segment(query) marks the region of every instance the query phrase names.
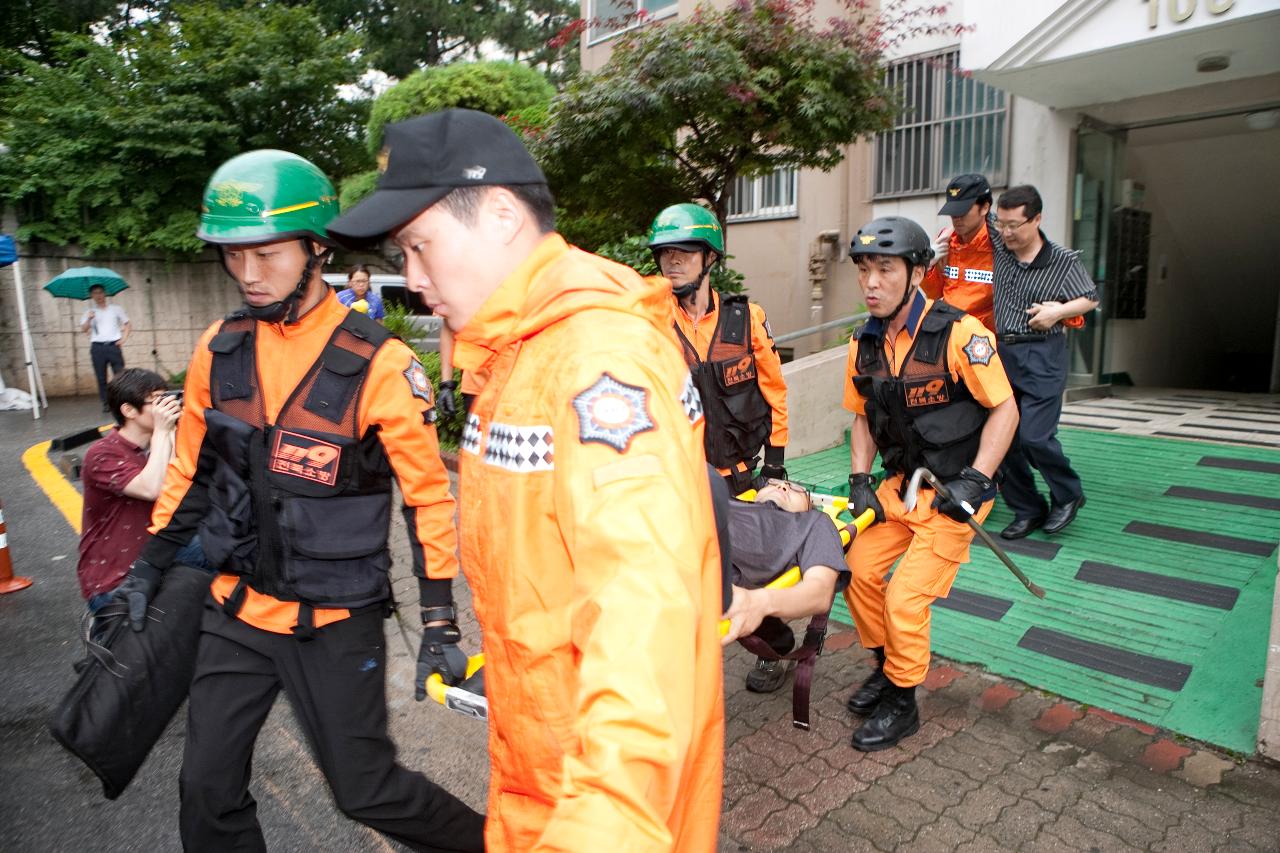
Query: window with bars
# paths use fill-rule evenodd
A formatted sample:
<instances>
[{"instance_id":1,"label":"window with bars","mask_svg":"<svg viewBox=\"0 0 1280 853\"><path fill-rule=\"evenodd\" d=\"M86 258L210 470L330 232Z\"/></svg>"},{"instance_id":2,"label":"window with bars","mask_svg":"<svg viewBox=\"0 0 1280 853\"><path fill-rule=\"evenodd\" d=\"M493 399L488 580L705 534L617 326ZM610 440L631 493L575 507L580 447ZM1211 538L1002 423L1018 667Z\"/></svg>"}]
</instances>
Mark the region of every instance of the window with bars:
<instances>
[{"instance_id":1,"label":"window with bars","mask_svg":"<svg viewBox=\"0 0 1280 853\"><path fill-rule=\"evenodd\" d=\"M752 178L740 177L736 179L728 206L728 222L796 216L797 171L793 168L779 170L764 176Z\"/></svg>"},{"instance_id":2,"label":"window with bars","mask_svg":"<svg viewBox=\"0 0 1280 853\"><path fill-rule=\"evenodd\" d=\"M916 57L888 66L885 80L900 98L900 110L893 129L876 137L875 196L880 197L942 192L951 178L961 173L982 173L996 187L1007 181L1008 101L1005 92L973 79L958 68L959 50L952 50L945 53Z\"/></svg>"},{"instance_id":3,"label":"window with bars","mask_svg":"<svg viewBox=\"0 0 1280 853\"><path fill-rule=\"evenodd\" d=\"M678 0L592 0L590 7L591 14L589 18L592 23L589 30L588 43L592 44L606 39L639 25L641 20L636 13L643 12L648 19L675 14Z\"/></svg>"}]
</instances>

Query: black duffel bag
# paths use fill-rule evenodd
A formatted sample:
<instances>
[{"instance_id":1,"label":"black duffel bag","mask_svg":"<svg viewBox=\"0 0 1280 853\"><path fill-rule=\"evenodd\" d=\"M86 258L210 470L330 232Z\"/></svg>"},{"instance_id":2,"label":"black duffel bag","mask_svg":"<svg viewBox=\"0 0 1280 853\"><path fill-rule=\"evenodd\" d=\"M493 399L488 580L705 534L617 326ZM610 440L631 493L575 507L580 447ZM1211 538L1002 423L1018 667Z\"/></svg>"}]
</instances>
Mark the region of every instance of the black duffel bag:
<instances>
[{"instance_id":1,"label":"black duffel bag","mask_svg":"<svg viewBox=\"0 0 1280 853\"><path fill-rule=\"evenodd\" d=\"M128 624L127 603L112 601L96 613L100 621L93 638L86 637L88 656L78 679L51 715L48 728L56 740L84 763L102 780L104 797L114 799L124 792L188 694L195 664L203 605L211 580L209 572L177 564L164 573L160 589L149 605L145 630L135 633Z\"/></svg>"}]
</instances>

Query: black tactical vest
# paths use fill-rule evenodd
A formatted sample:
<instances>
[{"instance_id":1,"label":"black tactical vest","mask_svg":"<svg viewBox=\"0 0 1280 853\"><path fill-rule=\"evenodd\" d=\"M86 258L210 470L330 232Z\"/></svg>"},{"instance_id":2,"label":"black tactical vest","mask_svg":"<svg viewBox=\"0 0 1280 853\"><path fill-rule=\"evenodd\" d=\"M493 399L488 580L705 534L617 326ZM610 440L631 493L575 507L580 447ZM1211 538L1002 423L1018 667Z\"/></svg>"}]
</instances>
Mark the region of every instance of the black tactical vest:
<instances>
[{"instance_id":1,"label":"black tactical vest","mask_svg":"<svg viewBox=\"0 0 1280 853\"><path fill-rule=\"evenodd\" d=\"M749 304L745 295L719 297L719 315L706 360L700 359L696 349L677 324L675 328L703 404L705 421L704 445L707 461L719 469L731 468L739 462L751 462L772 432L772 410L760 389L752 346Z\"/></svg>"},{"instance_id":2,"label":"black tactical vest","mask_svg":"<svg viewBox=\"0 0 1280 853\"><path fill-rule=\"evenodd\" d=\"M952 380L947 355L952 325L964 315L962 311L942 301L936 301L924 318L897 376L893 375L885 358L883 337L863 330L859 335L858 355L852 382L863 397L868 425L887 472L910 475L919 467L927 467L942 480L955 476L975 458L988 412L973 396L962 380Z\"/></svg>"},{"instance_id":3,"label":"black tactical vest","mask_svg":"<svg viewBox=\"0 0 1280 853\"><path fill-rule=\"evenodd\" d=\"M263 594L316 607L360 608L388 600L391 468L374 430L359 436L357 412L370 361L391 334L364 315L353 311L336 327L320 356L283 405L276 423L266 424L256 360L256 321L241 314L230 315L208 345L213 354L210 380L211 408L205 410L207 439L214 456L207 515L200 523L201 543L211 563L223 571L240 575L244 583Z\"/></svg>"}]
</instances>

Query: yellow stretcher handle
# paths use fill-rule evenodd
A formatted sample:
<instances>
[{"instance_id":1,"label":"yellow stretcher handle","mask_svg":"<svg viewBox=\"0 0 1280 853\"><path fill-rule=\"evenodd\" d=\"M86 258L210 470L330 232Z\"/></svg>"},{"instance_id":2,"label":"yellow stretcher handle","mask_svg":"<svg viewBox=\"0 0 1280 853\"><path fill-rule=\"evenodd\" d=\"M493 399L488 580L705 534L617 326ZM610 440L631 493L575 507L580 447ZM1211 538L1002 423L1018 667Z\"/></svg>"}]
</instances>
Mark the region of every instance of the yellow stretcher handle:
<instances>
[{"instance_id":1,"label":"yellow stretcher handle","mask_svg":"<svg viewBox=\"0 0 1280 853\"><path fill-rule=\"evenodd\" d=\"M794 566L766 585L765 589L779 589L793 587L801 580L802 574L800 566ZM875 516L874 509L868 509L851 524L859 534L873 523ZM835 515L847 508L847 499L836 499L843 502L837 506L835 502L823 508L835 521ZM842 542L847 548L853 536L847 526L842 526L840 530ZM719 635L723 637L728 634L730 627L730 619L721 619L719 625Z\"/></svg>"},{"instance_id":2,"label":"yellow stretcher handle","mask_svg":"<svg viewBox=\"0 0 1280 853\"><path fill-rule=\"evenodd\" d=\"M425 685L428 696L439 704L444 705L448 686L444 684L442 677L439 673L432 673L426 680ZM465 675L468 679L484 666L484 655L482 653L469 657Z\"/></svg>"}]
</instances>

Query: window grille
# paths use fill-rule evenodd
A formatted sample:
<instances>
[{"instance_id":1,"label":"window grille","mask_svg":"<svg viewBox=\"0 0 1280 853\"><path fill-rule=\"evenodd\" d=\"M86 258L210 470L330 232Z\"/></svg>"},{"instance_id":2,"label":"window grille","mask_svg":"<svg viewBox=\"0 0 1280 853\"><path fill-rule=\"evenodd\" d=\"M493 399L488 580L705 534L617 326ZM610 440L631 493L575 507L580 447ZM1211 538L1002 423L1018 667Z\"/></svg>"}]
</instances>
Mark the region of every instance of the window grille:
<instances>
[{"instance_id":1,"label":"window grille","mask_svg":"<svg viewBox=\"0 0 1280 853\"><path fill-rule=\"evenodd\" d=\"M592 23L588 36L588 44L594 44L640 25L642 19L635 16L642 11L648 19L668 16L676 13L677 5L676 0L591 0L590 7L591 13L589 17Z\"/></svg>"},{"instance_id":2,"label":"window grille","mask_svg":"<svg viewBox=\"0 0 1280 853\"><path fill-rule=\"evenodd\" d=\"M797 181L797 170L792 168L778 170L767 175L752 178L740 177L736 179L728 208L728 221L790 217L796 215Z\"/></svg>"}]
</instances>

